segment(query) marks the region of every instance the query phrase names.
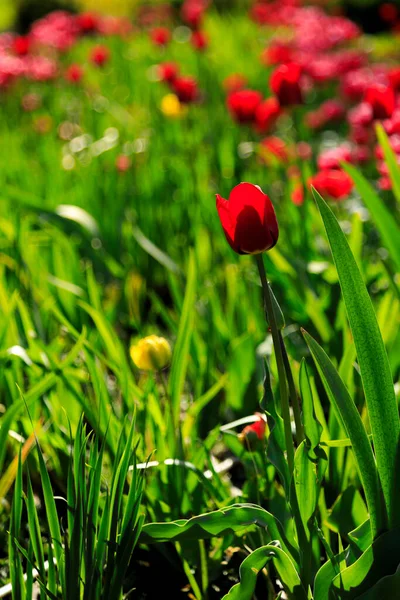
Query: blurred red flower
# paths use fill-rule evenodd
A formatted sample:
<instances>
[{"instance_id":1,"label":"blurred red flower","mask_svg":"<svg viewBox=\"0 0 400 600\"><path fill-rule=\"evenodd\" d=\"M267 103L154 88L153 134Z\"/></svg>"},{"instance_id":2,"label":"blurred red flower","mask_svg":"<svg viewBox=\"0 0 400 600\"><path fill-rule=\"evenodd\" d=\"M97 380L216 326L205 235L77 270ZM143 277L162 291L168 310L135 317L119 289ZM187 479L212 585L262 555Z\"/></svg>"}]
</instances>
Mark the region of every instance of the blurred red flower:
<instances>
[{"instance_id":1,"label":"blurred red flower","mask_svg":"<svg viewBox=\"0 0 400 600\"><path fill-rule=\"evenodd\" d=\"M163 82L172 83L177 77L179 73L179 67L176 63L172 62L166 62L158 65L158 73L160 78Z\"/></svg>"},{"instance_id":2,"label":"blurred red flower","mask_svg":"<svg viewBox=\"0 0 400 600\"><path fill-rule=\"evenodd\" d=\"M123 173L127 171L131 166L131 161L129 157L126 155L122 154L117 156L116 161L116 167L118 171L118 172Z\"/></svg>"},{"instance_id":3,"label":"blurred red flower","mask_svg":"<svg viewBox=\"0 0 400 600\"><path fill-rule=\"evenodd\" d=\"M288 63L277 67L272 74L270 80L270 85L273 92L277 97L281 106L286 106L300 104L303 102L302 93L300 82L302 71L300 66L295 63Z\"/></svg>"},{"instance_id":4,"label":"blurred red flower","mask_svg":"<svg viewBox=\"0 0 400 600\"><path fill-rule=\"evenodd\" d=\"M155 45L161 46L165 46L170 42L171 38L171 35L170 30L164 27L158 27L156 28L155 28L150 31L150 35L151 39Z\"/></svg>"},{"instance_id":5,"label":"blurred red flower","mask_svg":"<svg viewBox=\"0 0 400 600\"><path fill-rule=\"evenodd\" d=\"M99 16L92 12L83 12L85 13L78 14L76 18L78 26L82 34L91 33L97 31L99 24L99 20L100 22Z\"/></svg>"},{"instance_id":6,"label":"blurred red flower","mask_svg":"<svg viewBox=\"0 0 400 600\"><path fill-rule=\"evenodd\" d=\"M243 89L230 93L227 98L227 105L228 109L235 120L241 123L245 123L254 122L256 111L262 101L262 94L257 91L249 89Z\"/></svg>"},{"instance_id":7,"label":"blurred red flower","mask_svg":"<svg viewBox=\"0 0 400 600\"><path fill-rule=\"evenodd\" d=\"M29 36L17 36L14 40L12 46L14 52L19 56L26 56L29 52L32 44Z\"/></svg>"},{"instance_id":8,"label":"blurred red flower","mask_svg":"<svg viewBox=\"0 0 400 600\"><path fill-rule=\"evenodd\" d=\"M91 49L90 55L90 59L92 63L102 68L109 60L110 56L110 51L108 47L103 45L98 45Z\"/></svg>"},{"instance_id":9,"label":"blurred red flower","mask_svg":"<svg viewBox=\"0 0 400 600\"><path fill-rule=\"evenodd\" d=\"M208 46L208 38L207 34L199 30L195 30L197 31L193 31L190 39L192 46L196 49L200 51L205 50Z\"/></svg>"},{"instance_id":10,"label":"blurred red flower","mask_svg":"<svg viewBox=\"0 0 400 600\"><path fill-rule=\"evenodd\" d=\"M263 193L260 187L249 183L241 183L232 190L227 201L218 194L216 194L218 212L224 233L229 244L234 251L240 254L257 254L269 250L278 242L279 231L274 209L269 197Z\"/></svg>"},{"instance_id":11,"label":"blurred red flower","mask_svg":"<svg viewBox=\"0 0 400 600\"><path fill-rule=\"evenodd\" d=\"M176 78L172 83L173 90L181 102L185 103L189 103L193 102L198 98L199 92L197 82L195 78L187 76L182 76Z\"/></svg>"},{"instance_id":12,"label":"blurred red flower","mask_svg":"<svg viewBox=\"0 0 400 600\"><path fill-rule=\"evenodd\" d=\"M337 200L341 200L347 197L353 188L353 181L347 173L338 169L334 169L332 170L326 170L318 172L317 174L310 179L309 183L324 197L328 196Z\"/></svg>"},{"instance_id":13,"label":"blurred red flower","mask_svg":"<svg viewBox=\"0 0 400 600\"><path fill-rule=\"evenodd\" d=\"M181 14L182 20L194 29L198 29L201 25L203 20L204 14L207 7L207 2L200 0L185 0L181 10Z\"/></svg>"},{"instance_id":14,"label":"blurred red flower","mask_svg":"<svg viewBox=\"0 0 400 600\"><path fill-rule=\"evenodd\" d=\"M385 119L391 117L395 107L395 97L394 90L389 86L377 83L369 86L366 91L364 99L366 103L370 104L373 112L373 117L376 119Z\"/></svg>"},{"instance_id":15,"label":"blurred red flower","mask_svg":"<svg viewBox=\"0 0 400 600\"><path fill-rule=\"evenodd\" d=\"M255 113L255 124L256 128L260 133L264 133L268 131L275 123L277 119L281 112L281 108L278 100L274 97L270 97L265 100L260 104L258 106Z\"/></svg>"},{"instance_id":16,"label":"blurred red flower","mask_svg":"<svg viewBox=\"0 0 400 600\"><path fill-rule=\"evenodd\" d=\"M244 75L237 73L233 73L225 78L223 85L224 89L229 93L237 91L243 89L247 84L247 79Z\"/></svg>"},{"instance_id":17,"label":"blurred red flower","mask_svg":"<svg viewBox=\"0 0 400 600\"><path fill-rule=\"evenodd\" d=\"M65 73L65 79L68 81L72 83L78 83L81 81L84 72L82 66L76 63L72 63L67 69Z\"/></svg>"},{"instance_id":18,"label":"blurred red flower","mask_svg":"<svg viewBox=\"0 0 400 600\"><path fill-rule=\"evenodd\" d=\"M352 150L349 144L345 143L333 148L329 148L325 150L320 153L317 159L317 165L319 170L341 169L341 163L346 162L351 163L353 160Z\"/></svg>"}]
</instances>

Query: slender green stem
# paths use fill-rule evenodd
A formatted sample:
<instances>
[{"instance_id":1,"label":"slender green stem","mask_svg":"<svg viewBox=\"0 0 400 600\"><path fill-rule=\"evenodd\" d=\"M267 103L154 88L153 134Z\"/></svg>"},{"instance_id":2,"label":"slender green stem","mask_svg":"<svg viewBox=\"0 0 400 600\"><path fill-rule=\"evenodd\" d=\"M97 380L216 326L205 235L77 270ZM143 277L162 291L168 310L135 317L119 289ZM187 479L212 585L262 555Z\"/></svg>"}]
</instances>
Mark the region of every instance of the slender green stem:
<instances>
[{"instance_id":1,"label":"slender green stem","mask_svg":"<svg viewBox=\"0 0 400 600\"><path fill-rule=\"evenodd\" d=\"M272 302L271 294L267 280L262 254L257 254L256 259L264 295L265 309L272 336L278 372L281 408L282 416L284 423L285 440L287 457L290 473L293 473L294 461L294 450L291 427L291 422L286 379L286 374L279 334Z\"/></svg>"},{"instance_id":2,"label":"slender green stem","mask_svg":"<svg viewBox=\"0 0 400 600\"><path fill-rule=\"evenodd\" d=\"M305 439L303 426L301 418L301 413L299 400L294 381L287 353L282 334L280 331L279 334L281 347L285 368L288 384L289 390L289 394L293 410L296 428L296 440L299 445L303 439Z\"/></svg>"}]
</instances>

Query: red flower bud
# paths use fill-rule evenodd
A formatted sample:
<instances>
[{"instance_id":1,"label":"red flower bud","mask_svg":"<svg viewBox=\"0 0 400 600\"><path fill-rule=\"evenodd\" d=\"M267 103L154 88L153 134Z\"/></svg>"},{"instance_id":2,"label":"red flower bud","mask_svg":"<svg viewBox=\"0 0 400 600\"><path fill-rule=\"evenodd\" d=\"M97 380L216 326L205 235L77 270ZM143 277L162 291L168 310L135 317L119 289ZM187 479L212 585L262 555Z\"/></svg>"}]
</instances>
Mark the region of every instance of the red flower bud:
<instances>
[{"instance_id":1,"label":"red flower bud","mask_svg":"<svg viewBox=\"0 0 400 600\"><path fill-rule=\"evenodd\" d=\"M391 117L395 107L395 97L394 90L390 87L380 83L371 85L367 88L364 99L366 103L370 104L373 112L373 117L376 119L385 119Z\"/></svg>"},{"instance_id":2,"label":"red flower bud","mask_svg":"<svg viewBox=\"0 0 400 600\"><path fill-rule=\"evenodd\" d=\"M233 73L225 78L223 85L224 89L229 93L235 92L240 90L244 88L247 84L247 79L244 75L237 73Z\"/></svg>"},{"instance_id":3,"label":"red flower bud","mask_svg":"<svg viewBox=\"0 0 400 600\"><path fill-rule=\"evenodd\" d=\"M158 72L160 79L164 82L170 83L174 82L177 77L179 73L179 67L176 63L170 62L166 62L158 65Z\"/></svg>"},{"instance_id":4,"label":"red flower bud","mask_svg":"<svg viewBox=\"0 0 400 600\"><path fill-rule=\"evenodd\" d=\"M286 106L300 104L303 102L301 86L300 87L301 67L295 63L290 63L288 64L284 64L275 69L270 78L270 85L272 90L277 97L281 106Z\"/></svg>"},{"instance_id":5,"label":"red flower bud","mask_svg":"<svg viewBox=\"0 0 400 600\"><path fill-rule=\"evenodd\" d=\"M181 102L186 103L190 103L195 101L198 97L199 93L197 84L196 80L192 77L177 77L172 83L173 90L178 97Z\"/></svg>"},{"instance_id":6,"label":"red flower bud","mask_svg":"<svg viewBox=\"0 0 400 600\"><path fill-rule=\"evenodd\" d=\"M31 46L31 39L27 36L18 36L14 39L12 47L15 53L19 56L25 56L29 53Z\"/></svg>"},{"instance_id":7,"label":"red flower bud","mask_svg":"<svg viewBox=\"0 0 400 600\"><path fill-rule=\"evenodd\" d=\"M262 102L257 108L255 114L255 122L257 130L261 133L264 133L270 129L274 124L281 112L281 108L276 98L272 97Z\"/></svg>"},{"instance_id":8,"label":"red flower bud","mask_svg":"<svg viewBox=\"0 0 400 600\"><path fill-rule=\"evenodd\" d=\"M241 183L232 190L227 201L217 194L217 209L226 238L232 249L239 254L257 254L269 250L278 242L279 231L274 209L269 197L263 193L260 187L249 183Z\"/></svg>"},{"instance_id":9,"label":"red flower bud","mask_svg":"<svg viewBox=\"0 0 400 600\"><path fill-rule=\"evenodd\" d=\"M339 200L343 199L349 195L353 187L353 182L349 175L345 172L337 169L325 170L318 173L310 179L310 184L323 196L329 196L334 199Z\"/></svg>"},{"instance_id":10,"label":"red flower bud","mask_svg":"<svg viewBox=\"0 0 400 600\"><path fill-rule=\"evenodd\" d=\"M194 31L191 36L191 39L190 39L192 46L196 49L200 51L205 50L208 46L208 37L204 32L200 31Z\"/></svg>"},{"instance_id":11,"label":"red flower bud","mask_svg":"<svg viewBox=\"0 0 400 600\"><path fill-rule=\"evenodd\" d=\"M97 45L91 50L90 57L91 62L96 65L100 67L104 66L108 61L110 57L110 53L109 48L103 45Z\"/></svg>"},{"instance_id":12,"label":"red flower bud","mask_svg":"<svg viewBox=\"0 0 400 600\"><path fill-rule=\"evenodd\" d=\"M171 38L171 34L169 30L167 28L163 27L158 27L153 29L150 33L151 40L152 40L155 45L161 46L165 46L170 42Z\"/></svg>"},{"instance_id":13,"label":"red flower bud","mask_svg":"<svg viewBox=\"0 0 400 600\"><path fill-rule=\"evenodd\" d=\"M228 109L235 120L241 123L252 122L255 118L255 114L258 107L262 101L262 97L261 93L254 90L246 89L245 89L230 93L227 99Z\"/></svg>"},{"instance_id":14,"label":"red flower bud","mask_svg":"<svg viewBox=\"0 0 400 600\"><path fill-rule=\"evenodd\" d=\"M265 439L266 421L260 413L256 413L258 420L251 424L246 426L239 435L240 441L246 441L250 444L255 441L262 441Z\"/></svg>"},{"instance_id":15,"label":"red flower bud","mask_svg":"<svg viewBox=\"0 0 400 600\"><path fill-rule=\"evenodd\" d=\"M83 69L79 64L75 63L70 65L66 71L65 76L66 80L72 83L79 83L81 80L83 76Z\"/></svg>"}]
</instances>

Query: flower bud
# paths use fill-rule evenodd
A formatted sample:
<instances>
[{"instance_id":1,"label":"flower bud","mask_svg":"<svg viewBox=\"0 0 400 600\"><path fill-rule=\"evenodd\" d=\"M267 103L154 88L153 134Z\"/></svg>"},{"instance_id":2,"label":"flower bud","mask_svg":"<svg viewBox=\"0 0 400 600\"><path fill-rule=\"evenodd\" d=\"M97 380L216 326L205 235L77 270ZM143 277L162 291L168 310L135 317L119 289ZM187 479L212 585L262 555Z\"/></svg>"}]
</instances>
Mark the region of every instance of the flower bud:
<instances>
[{"instance_id":1,"label":"flower bud","mask_svg":"<svg viewBox=\"0 0 400 600\"><path fill-rule=\"evenodd\" d=\"M138 368L144 370L160 370L167 366L170 362L172 354L170 344L165 338L154 335L150 335L142 339L136 344L131 346L130 351L131 359Z\"/></svg>"}]
</instances>

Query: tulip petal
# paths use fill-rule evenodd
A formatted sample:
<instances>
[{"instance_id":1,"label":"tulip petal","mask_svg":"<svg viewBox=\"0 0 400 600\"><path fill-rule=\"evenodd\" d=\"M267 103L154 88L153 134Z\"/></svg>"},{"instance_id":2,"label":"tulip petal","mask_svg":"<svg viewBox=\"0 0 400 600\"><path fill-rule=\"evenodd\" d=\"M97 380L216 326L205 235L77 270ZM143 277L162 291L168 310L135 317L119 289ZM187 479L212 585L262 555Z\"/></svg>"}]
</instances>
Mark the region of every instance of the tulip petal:
<instances>
[{"instance_id":1,"label":"tulip petal","mask_svg":"<svg viewBox=\"0 0 400 600\"><path fill-rule=\"evenodd\" d=\"M239 252L239 250L234 241L234 225L232 219L230 208L230 204L227 200L223 198L218 194L216 196L216 205L218 213L220 218L221 224L227 240L230 245L234 251Z\"/></svg>"}]
</instances>

